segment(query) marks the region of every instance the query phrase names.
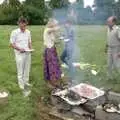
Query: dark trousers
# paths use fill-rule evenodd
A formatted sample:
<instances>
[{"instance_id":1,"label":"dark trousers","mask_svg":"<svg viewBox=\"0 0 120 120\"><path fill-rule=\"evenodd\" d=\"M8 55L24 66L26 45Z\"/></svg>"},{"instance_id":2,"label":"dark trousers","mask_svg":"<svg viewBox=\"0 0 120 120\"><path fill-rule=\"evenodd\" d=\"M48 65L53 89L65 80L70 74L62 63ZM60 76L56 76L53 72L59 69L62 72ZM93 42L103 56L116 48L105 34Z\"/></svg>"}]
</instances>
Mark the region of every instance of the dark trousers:
<instances>
[{"instance_id":1,"label":"dark trousers","mask_svg":"<svg viewBox=\"0 0 120 120\"><path fill-rule=\"evenodd\" d=\"M73 50L65 49L64 50L61 56L61 61L67 65L68 65L69 70L68 68L68 70L70 79L73 80L74 80L75 73L75 69L72 63L73 63ZM71 80L71 82L72 82L72 81Z\"/></svg>"}]
</instances>

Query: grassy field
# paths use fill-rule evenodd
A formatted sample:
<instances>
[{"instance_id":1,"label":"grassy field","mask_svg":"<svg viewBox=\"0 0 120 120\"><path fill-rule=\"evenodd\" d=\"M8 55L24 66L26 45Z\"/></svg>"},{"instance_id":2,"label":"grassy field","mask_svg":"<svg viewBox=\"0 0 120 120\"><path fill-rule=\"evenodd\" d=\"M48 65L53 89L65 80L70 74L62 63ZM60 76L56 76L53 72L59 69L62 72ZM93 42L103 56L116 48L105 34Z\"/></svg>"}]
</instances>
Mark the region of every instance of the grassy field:
<instances>
[{"instance_id":1,"label":"grassy field","mask_svg":"<svg viewBox=\"0 0 120 120\"><path fill-rule=\"evenodd\" d=\"M43 78L43 64L42 60L43 48L43 42L42 38L43 28L42 26L30 26L29 28L31 31L32 35L33 47L35 51L32 55L32 67L30 77L30 81L33 86L32 89L32 93L30 97L28 98L24 98L17 84L16 73L16 68L13 50L9 47L9 36L12 29L16 28L16 26L0 26L0 90L4 90L9 91L9 101L7 105L3 107L1 105L0 110L0 120L40 120L37 115L37 109L38 101L40 97L44 96L44 97L48 95L48 92L45 84ZM77 26L76 31L76 61L79 61L96 65L97 66L93 69L100 71L99 72L97 76L90 75L92 74L88 71L83 71L77 70L76 76L79 83L80 82L88 82L99 87L109 88L113 88L115 91L119 91L120 83L118 77L118 76L113 80L108 81L106 75L106 55L104 51L105 47L106 34L106 30L105 26ZM60 45L58 45L58 48L60 48Z\"/></svg>"}]
</instances>

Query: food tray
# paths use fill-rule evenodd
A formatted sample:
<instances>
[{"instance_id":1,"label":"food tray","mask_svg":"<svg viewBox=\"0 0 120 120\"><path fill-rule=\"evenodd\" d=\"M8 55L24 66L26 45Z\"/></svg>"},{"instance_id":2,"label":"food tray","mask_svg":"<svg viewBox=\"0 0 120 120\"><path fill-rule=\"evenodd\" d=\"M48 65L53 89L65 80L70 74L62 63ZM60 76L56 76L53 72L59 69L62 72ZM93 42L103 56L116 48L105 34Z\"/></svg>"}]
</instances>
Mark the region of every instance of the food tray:
<instances>
[{"instance_id":1,"label":"food tray","mask_svg":"<svg viewBox=\"0 0 120 120\"><path fill-rule=\"evenodd\" d=\"M81 96L89 99L95 99L99 97L104 95L105 92L93 86L83 83L80 84L75 86L71 88L70 89Z\"/></svg>"},{"instance_id":2,"label":"food tray","mask_svg":"<svg viewBox=\"0 0 120 120\"><path fill-rule=\"evenodd\" d=\"M74 106L77 105L83 104L88 101L86 100L88 99L82 98L78 99L80 100L74 100L76 101L71 100L67 97L65 97L68 93L68 89L67 89L60 91L55 93L55 94L52 95L57 96L59 97L65 101L69 104Z\"/></svg>"}]
</instances>

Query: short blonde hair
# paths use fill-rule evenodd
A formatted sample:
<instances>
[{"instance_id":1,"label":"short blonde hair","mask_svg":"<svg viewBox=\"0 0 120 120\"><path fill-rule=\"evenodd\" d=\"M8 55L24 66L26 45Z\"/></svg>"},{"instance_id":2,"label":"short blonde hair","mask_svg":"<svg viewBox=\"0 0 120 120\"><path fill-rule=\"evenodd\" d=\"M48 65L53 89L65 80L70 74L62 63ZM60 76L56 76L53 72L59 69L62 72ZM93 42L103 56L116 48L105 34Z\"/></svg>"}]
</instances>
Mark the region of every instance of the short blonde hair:
<instances>
[{"instance_id":1,"label":"short blonde hair","mask_svg":"<svg viewBox=\"0 0 120 120\"><path fill-rule=\"evenodd\" d=\"M58 24L58 21L56 19L52 18L51 17L48 21L47 26L56 25Z\"/></svg>"}]
</instances>

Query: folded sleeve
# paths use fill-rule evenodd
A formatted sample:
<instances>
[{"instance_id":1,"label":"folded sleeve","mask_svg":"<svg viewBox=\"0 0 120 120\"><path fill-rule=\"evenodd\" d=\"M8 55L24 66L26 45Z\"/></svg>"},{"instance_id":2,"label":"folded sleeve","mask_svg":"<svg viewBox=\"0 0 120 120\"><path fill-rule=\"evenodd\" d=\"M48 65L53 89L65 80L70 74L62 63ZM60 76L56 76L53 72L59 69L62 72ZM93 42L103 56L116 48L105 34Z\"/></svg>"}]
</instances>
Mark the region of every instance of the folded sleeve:
<instances>
[{"instance_id":1,"label":"folded sleeve","mask_svg":"<svg viewBox=\"0 0 120 120\"><path fill-rule=\"evenodd\" d=\"M10 37L10 42L11 44L15 43L16 39L16 32L14 31L12 31Z\"/></svg>"}]
</instances>

